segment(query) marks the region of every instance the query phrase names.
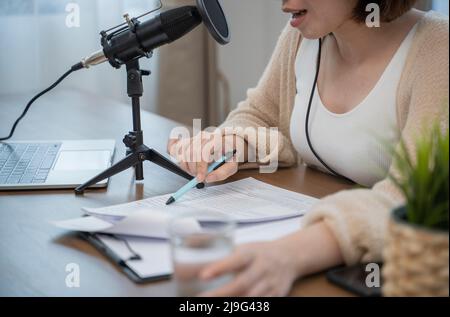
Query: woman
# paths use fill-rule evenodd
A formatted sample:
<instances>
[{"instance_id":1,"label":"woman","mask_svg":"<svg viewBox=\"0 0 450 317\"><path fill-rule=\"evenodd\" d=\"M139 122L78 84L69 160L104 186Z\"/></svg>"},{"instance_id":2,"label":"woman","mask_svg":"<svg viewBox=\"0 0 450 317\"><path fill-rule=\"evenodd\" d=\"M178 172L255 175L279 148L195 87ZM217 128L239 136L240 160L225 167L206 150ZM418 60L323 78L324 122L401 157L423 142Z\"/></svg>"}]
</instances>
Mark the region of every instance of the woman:
<instances>
[{"instance_id":1,"label":"woman","mask_svg":"<svg viewBox=\"0 0 450 317\"><path fill-rule=\"evenodd\" d=\"M383 154L383 146L373 140L387 140L397 143L401 137L411 147L416 133L431 120L440 120L443 126L448 126L448 111L441 111L448 96L448 19L433 12L426 13L413 9L414 0L384 0L374 1L342 0L283 0L283 11L292 14L292 20L282 33L272 58L256 88L248 91L248 98L231 113L222 127L278 127L277 155L282 166L294 165L300 159L307 164L327 172L338 174L371 189L358 189L340 192L322 200L312 208L303 221L304 228L279 240L240 246L231 256L208 266L201 273L202 279L211 279L224 274L233 273L235 277L230 283L205 294L209 296L282 296L288 293L294 281L303 276L342 264L351 265L360 262L380 261L389 210L403 200L386 175L390 166L390 157ZM180 160L180 165L201 181L205 180L207 162L190 163L185 154L192 150L198 152L212 141L206 133L200 145L192 140L169 140L168 151ZM222 181L238 171L238 162L231 162L206 177L206 182ZM378 3L380 10L381 27L370 27L365 23L368 13L365 6L370 3ZM224 143L235 145L244 139L248 148L258 146L234 129L232 133L223 133ZM241 150L238 157L246 159L246 151ZM266 162L268 157L258 156L258 162Z\"/></svg>"}]
</instances>

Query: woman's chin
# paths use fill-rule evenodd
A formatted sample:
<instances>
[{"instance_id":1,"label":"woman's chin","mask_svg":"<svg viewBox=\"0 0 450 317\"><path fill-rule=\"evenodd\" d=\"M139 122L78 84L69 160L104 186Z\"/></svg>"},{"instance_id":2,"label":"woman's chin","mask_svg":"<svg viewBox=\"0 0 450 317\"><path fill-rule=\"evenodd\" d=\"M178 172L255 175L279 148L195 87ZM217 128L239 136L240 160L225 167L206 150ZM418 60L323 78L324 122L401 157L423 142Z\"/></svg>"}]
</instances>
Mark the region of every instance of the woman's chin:
<instances>
[{"instance_id":1,"label":"woman's chin","mask_svg":"<svg viewBox=\"0 0 450 317\"><path fill-rule=\"evenodd\" d=\"M322 36L316 32L312 32L306 28L298 27L297 29L299 30L302 35L302 37L307 39L309 40L313 40L321 38Z\"/></svg>"},{"instance_id":2,"label":"woman's chin","mask_svg":"<svg viewBox=\"0 0 450 317\"><path fill-rule=\"evenodd\" d=\"M313 40L321 38L328 34L327 32L318 32L305 24L295 28L298 30L299 30L302 35L302 37L307 39L309 40Z\"/></svg>"}]
</instances>

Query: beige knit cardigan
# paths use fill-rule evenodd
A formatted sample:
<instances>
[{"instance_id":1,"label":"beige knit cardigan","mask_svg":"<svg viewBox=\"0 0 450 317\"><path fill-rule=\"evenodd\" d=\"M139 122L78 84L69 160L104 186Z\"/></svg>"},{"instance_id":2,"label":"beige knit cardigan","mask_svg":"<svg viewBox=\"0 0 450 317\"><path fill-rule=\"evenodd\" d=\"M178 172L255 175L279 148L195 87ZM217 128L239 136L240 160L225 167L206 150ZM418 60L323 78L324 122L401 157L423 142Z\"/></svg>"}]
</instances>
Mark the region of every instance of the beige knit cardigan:
<instances>
[{"instance_id":1,"label":"beige knit cardigan","mask_svg":"<svg viewBox=\"0 0 450 317\"><path fill-rule=\"evenodd\" d=\"M439 120L443 127L448 127L449 59L449 30L448 17L429 11L418 23L417 30L403 70L397 92L397 107L398 129L409 148L413 151L415 135L420 132L429 120ZM280 166L292 166L302 161L291 144L289 125L296 93L295 61L301 37L300 31L287 25L280 36L272 57L256 88L248 90L247 99L239 104L236 110L231 112L220 128L277 127L277 148L270 146L265 154L257 158L259 163L268 161L273 155L277 153ZM303 224L307 226L323 220L332 231L338 242L345 262L349 265L359 262L380 261L389 214L392 208L401 204L403 199L387 177L370 189L358 189L342 191L320 200L305 217ZM255 141L247 139L251 146L258 146Z\"/></svg>"}]
</instances>

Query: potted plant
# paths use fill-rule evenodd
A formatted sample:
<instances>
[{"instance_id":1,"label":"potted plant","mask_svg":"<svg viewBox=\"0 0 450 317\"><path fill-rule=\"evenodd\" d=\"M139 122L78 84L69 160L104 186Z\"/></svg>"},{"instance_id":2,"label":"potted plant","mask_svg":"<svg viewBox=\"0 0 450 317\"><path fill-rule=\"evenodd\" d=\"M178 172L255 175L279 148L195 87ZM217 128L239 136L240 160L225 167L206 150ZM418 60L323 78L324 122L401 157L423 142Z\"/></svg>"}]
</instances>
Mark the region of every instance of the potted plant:
<instances>
[{"instance_id":1,"label":"potted plant","mask_svg":"<svg viewBox=\"0 0 450 317\"><path fill-rule=\"evenodd\" d=\"M427 133L417 139L415 150L410 153L405 143L401 143L398 150L394 153L395 175L390 175L391 179L404 196L405 200L404 205L392 211L389 223L385 249L383 253L384 260L383 275L383 296L449 296L449 131L447 127L444 134L437 124Z\"/></svg>"}]
</instances>

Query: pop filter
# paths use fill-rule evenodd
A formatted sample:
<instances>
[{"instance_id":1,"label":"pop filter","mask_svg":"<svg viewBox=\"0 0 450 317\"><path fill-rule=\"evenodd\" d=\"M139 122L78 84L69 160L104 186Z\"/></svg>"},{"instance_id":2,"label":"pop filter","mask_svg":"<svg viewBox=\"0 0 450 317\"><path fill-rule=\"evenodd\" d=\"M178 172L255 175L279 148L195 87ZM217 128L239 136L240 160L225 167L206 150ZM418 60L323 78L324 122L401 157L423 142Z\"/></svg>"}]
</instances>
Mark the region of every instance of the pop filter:
<instances>
[{"instance_id":1,"label":"pop filter","mask_svg":"<svg viewBox=\"0 0 450 317\"><path fill-rule=\"evenodd\" d=\"M230 42L230 34L227 21L225 15L221 6L218 0L196 0L197 4L197 8L202 18L203 22L206 26L209 32L217 42L223 45Z\"/></svg>"}]
</instances>

